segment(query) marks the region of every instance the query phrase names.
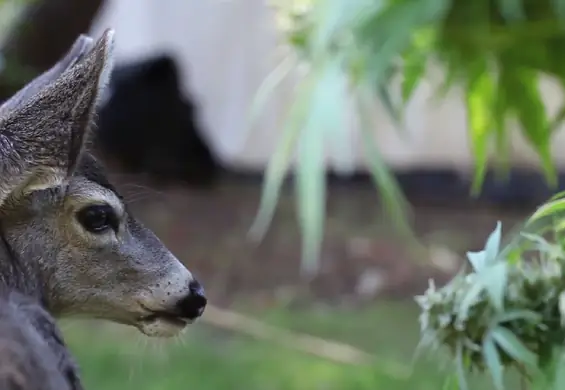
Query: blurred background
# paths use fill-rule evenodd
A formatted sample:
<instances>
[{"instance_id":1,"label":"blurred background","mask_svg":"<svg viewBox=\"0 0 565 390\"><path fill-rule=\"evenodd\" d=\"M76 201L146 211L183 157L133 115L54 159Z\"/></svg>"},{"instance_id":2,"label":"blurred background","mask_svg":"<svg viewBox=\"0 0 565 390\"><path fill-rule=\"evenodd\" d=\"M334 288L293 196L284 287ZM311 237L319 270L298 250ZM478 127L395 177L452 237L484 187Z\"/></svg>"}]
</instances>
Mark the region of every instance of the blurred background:
<instances>
[{"instance_id":1,"label":"blurred background","mask_svg":"<svg viewBox=\"0 0 565 390\"><path fill-rule=\"evenodd\" d=\"M412 297L426 289L429 277L444 282L460 269L465 251L479 248L499 219L508 230L552 194L536 166L536 156L518 136L511 141L512 169L508 180L502 183L489 173L479 198L469 197L473 161L469 146L463 100L455 91L439 103L424 81L406 109L406 133L398 133L381 106L375 106L377 146L414 207L413 225L426 250L412 250L398 237L382 214L378 194L372 185L354 125L348 134L352 142L351 159L345 165L329 144L325 162L329 178L327 217L320 269L308 280L300 275L301 236L297 228L292 186L285 186L273 225L262 243L253 243L246 237L259 205L262 175L282 132L285 114L292 100L293 78L287 79L268 101L258 121L249 129L249 109L260 85L280 59L281 37L277 34L273 12L266 0L164 0L36 0L30 3L3 0L0 12L1 36L0 99L5 99L28 80L55 62L82 31L97 36L108 26L116 30L116 64L110 87L99 114L97 135L93 147L108 166L112 177L136 213L204 283L212 306L200 321L178 340L152 341L127 328L96 322L63 321L63 328L82 367L86 388L97 389L329 389L436 389L442 384L441 363L432 358L413 364L412 357L418 341L418 313ZM545 80L541 86L550 112L557 110L556 86ZM552 140L555 152L565 147L565 139L561 132ZM554 154L559 168L565 167L564 154Z\"/></svg>"}]
</instances>

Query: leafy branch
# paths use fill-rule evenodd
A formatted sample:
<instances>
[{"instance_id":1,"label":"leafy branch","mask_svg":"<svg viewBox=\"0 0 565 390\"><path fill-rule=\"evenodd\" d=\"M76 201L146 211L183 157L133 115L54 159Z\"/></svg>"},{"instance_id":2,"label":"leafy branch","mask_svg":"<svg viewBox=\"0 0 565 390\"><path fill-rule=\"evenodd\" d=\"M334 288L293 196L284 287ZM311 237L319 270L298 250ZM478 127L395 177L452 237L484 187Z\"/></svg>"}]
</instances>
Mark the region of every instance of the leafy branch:
<instances>
[{"instance_id":1,"label":"leafy branch","mask_svg":"<svg viewBox=\"0 0 565 390\"><path fill-rule=\"evenodd\" d=\"M379 100L387 109L388 114L401 129L404 106L423 78L435 82L438 98L453 89L461 90L467 107L468 130L475 161L472 194L479 193L488 167L492 165L504 173L508 167L510 121L518 123L520 133L536 152L548 183L555 186L557 177L550 149L552 134L565 118L565 104L553 119L547 113L538 86L540 77L551 77L563 90L565 82L565 0L281 0L274 3L279 26L291 50L286 63L299 64L307 69L299 87L282 140L269 166L259 213L252 231L258 238L265 232L276 206L277 197L293 153L297 152L298 164L296 171L300 224L304 239L304 272L316 272L324 217L325 188L322 147L327 139L341 145L344 152L348 149L346 132L351 130L345 124L345 108L352 101L364 140L365 156L386 208L397 228L409 233L407 204L393 177L379 156L373 133L379 130L371 120L375 105ZM269 91L291 70L289 65L287 70L270 79ZM440 79L435 81L431 70L439 70Z\"/></svg>"}]
</instances>

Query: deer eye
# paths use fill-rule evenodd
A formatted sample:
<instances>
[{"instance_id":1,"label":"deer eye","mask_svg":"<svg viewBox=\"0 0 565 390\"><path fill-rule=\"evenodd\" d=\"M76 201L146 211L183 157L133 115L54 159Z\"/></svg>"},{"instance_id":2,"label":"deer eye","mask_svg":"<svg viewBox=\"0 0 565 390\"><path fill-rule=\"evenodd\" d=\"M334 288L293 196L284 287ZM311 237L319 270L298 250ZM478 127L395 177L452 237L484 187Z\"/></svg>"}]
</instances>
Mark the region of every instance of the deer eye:
<instances>
[{"instance_id":1,"label":"deer eye","mask_svg":"<svg viewBox=\"0 0 565 390\"><path fill-rule=\"evenodd\" d=\"M85 207L77 212L77 219L82 226L88 231L92 233L101 233L111 228L117 231L119 226L119 221L113 208L109 205L105 204L106 205L93 205Z\"/></svg>"}]
</instances>

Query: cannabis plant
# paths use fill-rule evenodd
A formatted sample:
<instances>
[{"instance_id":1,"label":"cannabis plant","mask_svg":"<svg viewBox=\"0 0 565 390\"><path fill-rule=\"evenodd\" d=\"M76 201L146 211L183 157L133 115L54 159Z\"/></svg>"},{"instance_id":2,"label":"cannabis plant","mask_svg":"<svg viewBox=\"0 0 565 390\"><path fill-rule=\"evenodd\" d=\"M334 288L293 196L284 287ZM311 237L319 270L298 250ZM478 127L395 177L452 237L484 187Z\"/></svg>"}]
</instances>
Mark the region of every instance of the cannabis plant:
<instances>
[{"instance_id":1,"label":"cannabis plant","mask_svg":"<svg viewBox=\"0 0 565 390\"><path fill-rule=\"evenodd\" d=\"M422 335L421 347L445 349L453 355L457 368L459 389L466 389L466 375L471 372L489 372L498 390L504 389L503 372L514 369L522 378L522 382L528 388L560 389L565 385L565 357L563 349L565 338L565 226L562 219L553 218L565 208L565 198L557 197L543 206L530 218L523 233L513 239L505 248L501 248L501 227L500 222L487 240L484 250L467 254L471 269L469 273L462 272L444 287L437 288L431 280L427 291L416 299L422 310L420 320Z\"/></svg>"},{"instance_id":2,"label":"cannabis plant","mask_svg":"<svg viewBox=\"0 0 565 390\"><path fill-rule=\"evenodd\" d=\"M323 160L325 139L329 139L341 147L345 159L348 151L344 109L350 100L354 101L364 139L365 155L387 209L396 225L406 230L406 207L401 193L382 161L373 134L380 130L368 119L378 99L401 129L403 107L420 81L425 78L435 85L438 98L453 88L461 89L467 107L469 136L475 159L475 171L472 191L476 194L480 189L487 167L491 161L500 169L507 168L509 121L518 122L521 134L538 154L542 169L549 184L556 184L556 174L550 150L552 132L565 116L565 105L554 118L546 113L538 85L541 76L550 77L560 86L565 86L565 0L273 0L279 26L290 51L289 57L267 79L261 95L275 87L296 63L306 69L280 143L267 171L262 203L253 233L261 236L272 216L291 155L297 153L296 183L300 223L304 236L304 271L316 271L325 210L325 188ZM497 157L491 160L493 148ZM394 80L400 80L400 86L395 85ZM403 99L395 99L397 92Z\"/></svg>"}]
</instances>

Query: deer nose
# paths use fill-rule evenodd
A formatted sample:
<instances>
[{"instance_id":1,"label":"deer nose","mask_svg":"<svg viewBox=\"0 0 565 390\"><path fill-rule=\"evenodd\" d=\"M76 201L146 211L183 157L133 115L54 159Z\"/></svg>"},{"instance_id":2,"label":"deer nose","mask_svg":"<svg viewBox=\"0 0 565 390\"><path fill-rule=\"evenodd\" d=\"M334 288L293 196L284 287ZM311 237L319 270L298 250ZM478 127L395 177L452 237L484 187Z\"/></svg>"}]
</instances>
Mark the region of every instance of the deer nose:
<instances>
[{"instance_id":1,"label":"deer nose","mask_svg":"<svg viewBox=\"0 0 565 390\"><path fill-rule=\"evenodd\" d=\"M189 283L189 294L180 301L178 302L177 306L180 316L188 319L193 320L199 317L203 314L207 301L204 290L201 284L198 281L194 280Z\"/></svg>"}]
</instances>

